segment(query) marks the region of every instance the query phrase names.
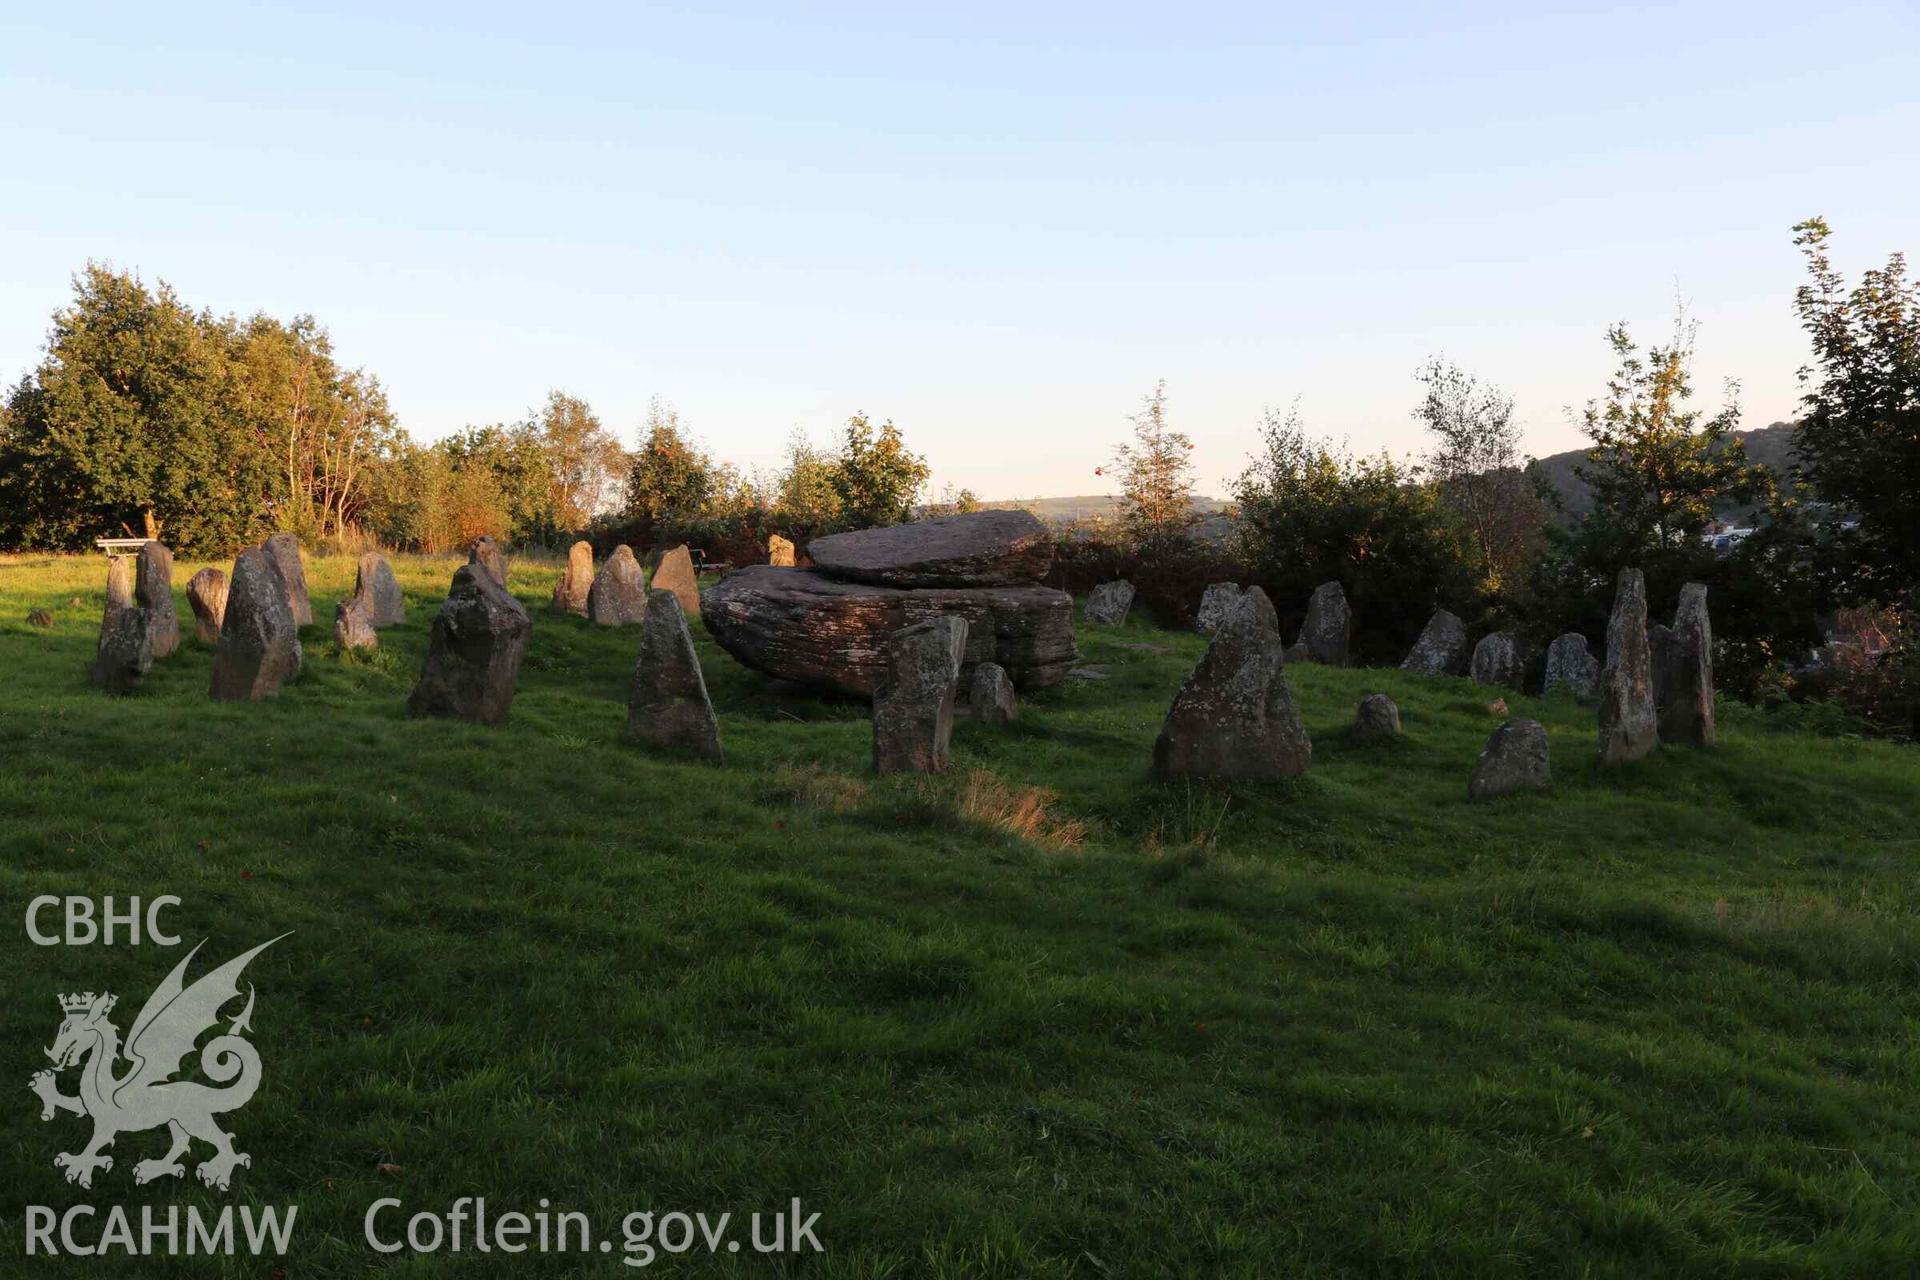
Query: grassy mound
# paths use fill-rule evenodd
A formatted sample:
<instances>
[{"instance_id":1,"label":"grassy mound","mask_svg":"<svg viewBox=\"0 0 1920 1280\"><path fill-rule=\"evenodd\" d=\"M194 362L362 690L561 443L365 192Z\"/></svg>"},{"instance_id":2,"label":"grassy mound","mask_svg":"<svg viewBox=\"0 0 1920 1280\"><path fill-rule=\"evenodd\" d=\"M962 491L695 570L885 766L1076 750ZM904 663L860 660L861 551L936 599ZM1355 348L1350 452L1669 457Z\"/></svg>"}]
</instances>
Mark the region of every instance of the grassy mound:
<instances>
[{"instance_id":1,"label":"grassy mound","mask_svg":"<svg viewBox=\"0 0 1920 1280\"><path fill-rule=\"evenodd\" d=\"M121 1028L184 949L33 947L19 921L34 894L181 896L169 922L213 964L290 929L251 969L265 1085L228 1123L255 1161L226 1196L187 1180L134 1189L129 1168L165 1145L158 1133L127 1134L90 1193L66 1185L50 1161L87 1132L77 1117L46 1124L23 1087L0 1113L0 1253L20 1258L23 1204L298 1203L290 1276L359 1276L386 1262L361 1243L361 1215L382 1195L440 1212L462 1195L529 1212L543 1198L609 1227L632 1210L773 1211L800 1197L828 1251L788 1266L814 1276L1896 1274L1920 1257L1920 1056L1918 1052L1920 754L1893 745L1780 731L1755 712L1725 708L1723 745L1598 771L1591 712L1565 701L1507 697L1550 730L1555 790L1471 806L1465 778L1497 718L1469 682L1306 667L1289 670L1316 753L1304 779L1229 789L1149 778L1150 745L1173 692L1205 641L1135 625L1080 637L1108 678L1036 694L1013 729L958 728L953 773L938 779L873 779L865 706L777 693L697 634L730 763L723 769L645 754L618 742L637 634L544 612L559 566L517 562L513 584L536 623L511 722L499 729L406 718L403 705L454 560L395 559L412 616L367 657L332 651L332 606L353 584L350 559L314 559L306 672L272 702L222 706L206 698L210 652L190 639L128 700L86 685L106 577L100 559L0 559L0 881L15 912L0 1017L18 1085L45 1061L64 990L114 989ZM1365 747L1346 735L1356 701L1377 690L1400 701L1405 740ZM656 1263L687 1273L778 1274L768 1258L693 1254ZM139 1262L140 1275L264 1275L258 1260ZM502 1260L444 1253L392 1266L408 1275L494 1274ZM511 1275L579 1275L582 1259L526 1254ZM99 1262L32 1260L35 1274L95 1274Z\"/></svg>"}]
</instances>

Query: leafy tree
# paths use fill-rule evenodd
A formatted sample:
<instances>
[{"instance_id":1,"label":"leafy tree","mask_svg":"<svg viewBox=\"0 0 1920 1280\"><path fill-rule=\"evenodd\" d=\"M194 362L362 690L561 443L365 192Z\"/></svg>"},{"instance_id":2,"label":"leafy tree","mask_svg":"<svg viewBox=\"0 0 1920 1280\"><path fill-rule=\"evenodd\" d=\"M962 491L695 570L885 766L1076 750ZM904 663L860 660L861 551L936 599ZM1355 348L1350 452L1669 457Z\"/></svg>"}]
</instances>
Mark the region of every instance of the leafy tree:
<instances>
[{"instance_id":1,"label":"leafy tree","mask_svg":"<svg viewBox=\"0 0 1920 1280\"><path fill-rule=\"evenodd\" d=\"M1461 526L1473 550L1483 592L1493 594L1518 581L1536 547L1545 518L1545 506L1524 467L1511 397L1436 355L1415 376L1426 390L1415 414L1436 439L1425 461L1441 501Z\"/></svg>"},{"instance_id":2,"label":"leafy tree","mask_svg":"<svg viewBox=\"0 0 1920 1280\"><path fill-rule=\"evenodd\" d=\"M919 514L921 518L936 518L976 512L982 509L982 503L970 488L961 488L957 490L950 483L943 490L939 498L924 505Z\"/></svg>"},{"instance_id":3,"label":"leafy tree","mask_svg":"<svg viewBox=\"0 0 1920 1280\"><path fill-rule=\"evenodd\" d=\"M1192 508L1192 442L1186 434L1171 429L1167 424L1165 385L1162 381L1144 399L1142 410L1131 418L1134 428L1132 441L1118 447L1112 464L1122 487L1120 520L1125 534L1139 546L1154 545L1182 535L1196 522Z\"/></svg>"},{"instance_id":4,"label":"leafy tree","mask_svg":"<svg viewBox=\"0 0 1920 1280\"><path fill-rule=\"evenodd\" d=\"M44 361L9 394L0 444L0 539L15 545L82 549L97 535L120 532L165 538L179 551L198 553L230 549L260 533L271 483L271 461L264 447L234 408L236 374L224 336L210 317L190 311L163 281L150 290L136 276L91 263L75 278L73 303L55 314Z\"/></svg>"},{"instance_id":5,"label":"leafy tree","mask_svg":"<svg viewBox=\"0 0 1920 1280\"><path fill-rule=\"evenodd\" d=\"M550 503L558 529L569 532L583 530L612 502L618 483L628 468L628 460L616 437L606 429L585 401L555 389L534 418L548 461L550 473Z\"/></svg>"},{"instance_id":6,"label":"leafy tree","mask_svg":"<svg viewBox=\"0 0 1920 1280\"><path fill-rule=\"evenodd\" d=\"M1842 597L1855 602L1893 602L1910 596L1920 584L1920 284L1909 278L1903 254L1892 254L1884 267L1866 271L1851 290L1828 258L1829 230L1824 219L1813 218L1794 227L1812 279L1796 291L1795 308L1813 343L1815 366L1801 371L1806 412L1795 437L1803 473L1819 497L1831 505L1826 531L1833 536L1828 559Z\"/></svg>"},{"instance_id":7,"label":"leafy tree","mask_svg":"<svg viewBox=\"0 0 1920 1280\"><path fill-rule=\"evenodd\" d=\"M684 434L674 408L656 399L650 404L644 435L631 458L626 495L626 516L653 529L665 529L692 521L703 515L716 494L715 463Z\"/></svg>"},{"instance_id":8,"label":"leafy tree","mask_svg":"<svg viewBox=\"0 0 1920 1280\"><path fill-rule=\"evenodd\" d=\"M560 530L553 505L552 473L540 433L531 424L470 427L437 443L434 447L447 454L452 474L450 493L462 495L463 523L475 527L462 541L486 533L508 541L549 540ZM485 481L470 473L478 471L486 473ZM480 522L483 513L491 517L489 522Z\"/></svg>"},{"instance_id":9,"label":"leafy tree","mask_svg":"<svg viewBox=\"0 0 1920 1280\"><path fill-rule=\"evenodd\" d=\"M782 531L796 540L838 527L841 515L841 498L834 482L836 463L831 453L813 446L802 432L796 431L789 439L786 462L774 484L771 499L773 523Z\"/></svg>"},{"instance_id":10,"label":"leafy tree","mask_svg":"<svg viewBox=\"0 0 1920 1280\"><path fill-rule=\"evenodd\" d=\"M863 412L849 418L830 482L837 497L841 519L853 528L902 523L910 518L916 500L931 474L924 458L907 450L902 434L889 419L876 432Z\"/></svg>"}]
</instances>

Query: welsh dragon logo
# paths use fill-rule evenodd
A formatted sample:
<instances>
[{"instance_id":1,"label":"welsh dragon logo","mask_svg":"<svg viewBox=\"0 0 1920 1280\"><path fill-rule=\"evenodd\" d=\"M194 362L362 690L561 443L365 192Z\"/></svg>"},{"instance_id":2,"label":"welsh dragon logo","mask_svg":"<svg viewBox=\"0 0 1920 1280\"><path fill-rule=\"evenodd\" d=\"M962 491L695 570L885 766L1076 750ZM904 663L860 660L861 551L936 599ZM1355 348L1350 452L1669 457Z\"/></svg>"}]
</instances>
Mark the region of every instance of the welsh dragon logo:
<instances>
[{"instance_id":1,"label":"welsh dragon logo","mask_svg":"<svg viewBox=\"0 0 1920 1280\"><path fill-rule=\"evenodd\" d=\"M42 1101L42 1121L64 1112L91 1117L95 1126L91 1140L78 1152L58 1154L53 1160L69 1182L90 1188L95 1170L111 1170L114 1160L103 1152L122 1133L167 1126L172 1144L164 1156L135 1163L132 1177L140 1184L186 1172L182 1160L195 1138L214 1147L214 1154L198 1163L196 1174L209 1188L228 1189L234 1168L252 1164L214 1117L243 1107L254 1095L262 1078L259 1054L242 1033L250 1031L255 992L248 983L246 1004L224 1034L213 1037L200 1049L199 1070L219 1088L191 1080L172 1080L204 1032L218 1027L221 1009L239 996L239 976L253 958L287 935L283 933L186 985L183 974L203 943L194 947L151 995L132 1024L123 1048L118 1028L109 1019L118 997L90 992L59 997L64 1017L48 1056L55 1066L32 1075L29 1087ZM55 1073L79 1067L78 1095L60 1094ZM121 1058L131 1065L117 1074Z\"/></svg>"}]
</instances>

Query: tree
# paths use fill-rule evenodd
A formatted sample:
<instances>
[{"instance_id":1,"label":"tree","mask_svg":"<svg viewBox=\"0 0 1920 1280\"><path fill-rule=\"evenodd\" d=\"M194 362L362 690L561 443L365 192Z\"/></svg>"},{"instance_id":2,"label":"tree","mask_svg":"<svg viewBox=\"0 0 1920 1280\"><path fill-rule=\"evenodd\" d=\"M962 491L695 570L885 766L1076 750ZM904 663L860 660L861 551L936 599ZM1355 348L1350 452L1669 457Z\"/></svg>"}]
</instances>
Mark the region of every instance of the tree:
<instances>
[{"instance_id":1,"label":"tree","mask_svg":"<svg viewBox=\"0 0 1920 1280\"><path fill-rule=\"evenodd\" d=\"M550 392L546 404L533 415L548 461L550 473L550 502L558 528L569 533L583 530L609 506L629 462L616 437L606 430L587 402L556 389Z\"/></svg>"},{"instance_id":2,"label":"tree","mask_svg":"<svg viewBox=\"0 0 1920 1280\"><path fill-rule=\"evenodd\" d=\"M1121 485L1121 525L1135 545L1150 546L1184 534L1195 521L1192 505L1192 442L1186 434L1172 430L1167 424L1165 385L1163 380L1144 399L1142 410L1130 418L1134 426L1132 441L1118 446L1112 465Z\"/></svg>"},{"instance_id":3,"label":"tree","mask_svg":"<svg viewBox=\"0 0 1920 1280\"><path fill-rule=\"evenodd\" d=\"M136 276L91 263L74 280L74 302L55 314L44 361L9 394L0 444L0 539L15 545L78 549L100 534L119 532L166 538L178 550L193 553L227 550L260 532L271 481L270 455L234 408L235 370L220 327L208 316L190 311L163 281L150 290Z\"/></svg>"},{"instance_id":4,"label":"tree","mask_svg":"<svg viewBox=\"0 0 1920 1280\"><path fill-rule=\"evenodd\" d=\"M1442 503L1455 517L1474 551L1482 589L1492 594L1517 581L1533 551L1545 516L1544 504L1524 468L1511 398L1497 388L1486 384L1436 355L1415 376L1426 390L1415 413L1436 439L1425 461Z\"/></svg>"},{"instance_id":5,"label":"tree","mask_svg":"<svg viewBox=\"0 0 1920 1280\"><path fill-rule=\"evenodd\" d=\"M1828 560L1841 597L1852 602L1892 603L1909 597L1920 584L1920 285L1908 277L1903 254L1893 253L1884 267L1867 270L1850 290L1826 252L1830 231L1824 219L1813 218L1793 228L1812 278L1796 291L1795 308L1813 343L1815 366L1801 370L1806 413L1795 435L1801 470L1819 497L1830 505L1825 532L1831 536Z\"/></svg>"},{"instance_id":6,"label":"tree","mask_svg":"<svg viewBox=\"0 0 1920 1280\"><path fill-rule=\"evenodd\" d=\"M796 430L789 439L785 464L773 485L771 506L774 523L791 538L800 539L832 530L840 522L841 500L834 482L836 463L831 453L814 446L803 432Z\"/></svg>"},{"instance_id":7,"label":"tree","mask_svg":"<svg viewBox=\"0 0 1920 1280\"><path fill-rule=\"evenodd\" d=\"M855 528L902 523L910 518L915 501L931 474L924 458L907 450L902 434L889 419L876 432L863 412L849 418L830 481L838 500L842 520Z\"/></svg>"},{"instance_id":8,"label":"tree","mask_svg":"<svg viewBox=\"0 0 1920 1280\"><path fill-rule=\"evenodd\" d=\"M675 409L656 398L651 402L643 436L631 459L626 492L626 513L629 518L644 522L652 531L689 523L705 513L715 494L716 475L713 461L683 433Z\"/></svg>"},{"instance_id":9,"label":"tree","mask_svg":"<svg viewBox=\"0 0 1920 1280\"><path fill-rule=\"evenodd\" d=\"M558 529L553 503L552 476L541 436L531 424L499 425L472 427L442 440L433 446L445 453L452 467L451 493L460 495L465 524L474 528L461 541L486 533L506 541L548 540ZM469 472L485 472L484 481ZM489 517L482 525L481 512Z\"/></svg>"}]
</instances>

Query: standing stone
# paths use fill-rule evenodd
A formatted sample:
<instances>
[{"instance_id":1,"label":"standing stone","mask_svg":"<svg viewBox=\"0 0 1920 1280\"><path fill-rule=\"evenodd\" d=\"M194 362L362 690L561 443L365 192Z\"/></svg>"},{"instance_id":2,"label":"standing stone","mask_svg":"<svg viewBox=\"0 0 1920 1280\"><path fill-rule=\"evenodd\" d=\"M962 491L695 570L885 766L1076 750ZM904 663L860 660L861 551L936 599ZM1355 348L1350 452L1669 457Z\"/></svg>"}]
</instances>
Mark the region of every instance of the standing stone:
<instances>
[{"instance_id":1,"label":"standing stone","mask_svg":"<svg viewBox=\"0 0 1920 1280\"><path fill-rule=\"evenodd\" d=\"M794 543L778 534L774 534L769 537L768 546L768 563L773 566L782 567L794 567L796 562Z\"/></svg>"},{"instance_id":2,"label":"standing stone","mask_svg":"<svg viewBox=\"0 0 1920 1280\"><path fill-rule=\"evenodd\" d=\"M969 691L969 709L972 716L979 723L994 726L1003 726L1017 720L1018 711L1014 688L1004 668L995 662L981 663L975 668Z\"/></svg>"},{"instance_id":3,"label":"standing stone","mask_svg":"<svg viewBox=\"0 0 1920 1280\"><path fill-rule=\"evenodd\" d=\"M270 536L263 545L262 549L279 576L290 613L296 628L312 624L314 619L302 563L299 539L292 533L281 532Z\"/></svg>"},{"instance_id":4,"label":"standing stone","mask_svg":"<svg viewBox=\"0 0 1920 1280\"><path fill-rule=\"evenodd\" d=\"M1664 711L1671 701L1674 663L1673 632L1666 624L1655 623L1649 626L1647 633L1648 657L1653 698L1656 712Z\"/></svg>"},{"instance_id":5,"label":"standing stone","mask_svg":"<svg viewBox=\"0 0 1920 1280\"><path fill-rule=\"evenodd\" d=\"M1213 634L1244 595L1240 584L1227 582L1209 584L1204 590L1196 615L1196 629L1203 634Z\"/></svg>"},{"instance_id":6,"label":"standing stone","mask_svg":"<svg viewBox=\"0 0 1920 1280\"><path fill-rule=\"evenodd\" d=\"M229 585L211 676L210 696L216 700L256 700L277 693L282 683L299 674L303 655L289 602L287 583L265 547L246 549L237 557ZM294 549L297 568L297 542Z\"/></svg>"},{"instance_id":7,"label":"standing stone","mask_svg":"<svg viewBox=\"0 0 1920 1280\"><path fill-rule=\"evenodd\" d=\"M1565 633L1554 640L1547 650L1542 695L1551 695L1557 690L1565 690L1578 700L1587 701L1594 696L1600 676L1600 662L1590 651L1586 637L1578 633Z\"/></svg>"},{"instance_id":8,"label":"standing stone","mask_svg":"<svg viewBox=\"0 0 1920 1280\"><path fill-rule=\"evenodd\" d=\"M1712 746L1717 736L1713 696L1712 637L1707 605L1707 586L1697 583L1683 585L1671 632L1668 657L1668 700L1659 710L1659 737L1664 741L1699 746Z\"/></svg>"},{"instance_id":9,"label":"standing stone","mask_svg":"<svg viewBox=\"0 0 1920 1280\"><path fill-rule=\"evenodd\" d=\"M644 573L630 547L623 544L617 547L603 564L588 593L586 611L588 617L598 624L611 626L641 623L646 612L648 596Z\"/></svg>"},{"instance_id":10,"label":"standing stone","mask_svg":"<svg viewBox=\"0 0 1920 1280\"><path fill-rule=\"evenodd\" d=\"M1283 652L1283 661L1294 664L1312 662L1312 655L1309 646L1303 642L1297 642L1286 647Z\"/></svg>"},{"instance_id":11,"label":"standing stone","mask_svg":"<svg viewBox=\"0 0 1920 1280\"><path fill-rule=\"evenodd\" d=\"M689 550L684 543L664 553L654 571L651 589L672 591L678 599L686 616L696 618L701 615L701 602L697 576Z\"/></svg>"},{"instance_id":12,"label":"standing stone","mask_svg":"<svg viewBox=\"0 0 1920 1280\"><path fill-rule=\"evenodd\" d=\"M583 540L575 542L570 549L567 565L554 589L551 606L553 612L590 617L590 594L595 576L591 544Z\"/></svg>"},{"instance_id":13,"label":"standing stone","mask_svg":"<svg viewBox=\"0 0 1920 1280\"><path fill-rule=\"evenodd\" d=\"M468 563L484 567L494 578L496 583L504 587L508 580L508 564L493 536L483 534L476 538L470 546Z\"/></svg>"},{"instance_id":14,"label":"standing stone","mask_svg":"<svg viewBox=\"0 0 1920 1280\"><path fill-rule=\"evenodd\" d=\"M1461 675L1465 669L1467 657L1466 634L1461 618L1441 608L1431 618L1401 665L1401 670L1432 675Z\"/></svg>"},{"instance_id":15,"label":"standing stone","mask_svg":"<svg viewBox=\"0 0 1920 1280\"><path fill-rule=\"evenodd\" d=\"M121 610L132 607L134 602L135 568L133 560L128 557L117 556L109 558L105 613L109 616Z\"/></svg>"},{"instance_id":16,"label":"standing stone","mask_svg":"<svg viewBox=\"0 0 1920 1280\"><path fill-rule=\"evenodd\" d=\"M1657 719L1652 686L1644 577L1639 569L1625 569L1618 574L1615 600L1607 631L1606 660L1600 681L1598 717L1600 762L1604 763L1624 762L1645 756L1658 745Z\"/></svg>"},{"instance_id":17,"label":"standing stone","mask_svg":"<svg viewBox=\"0 0 1920 1280\"><path fill-rule=\"evenodd\" d=\"M149 610L134 604L117 608L109 608L103 619L91 673L92 682L114 694L129 694L138 688L154 662L153 635Z\"/></svg>"},{"instance_id":18,"label":"standing stone","mask_svg":"<svg viewBox=\"0 0 1920 1280\"><path fill-rule=\"evenodd\" d=\"M406 615L404 597L391 568L385 557L375 552L366 552L358 560L354 598L361 601L371 627L382 628L404 623Z\"/></svg>"},{"instance_id":19,"label":"standing stone","mask_svg":"<svg viewBox=\"0 0 1920 1280\"><path fill-rule=\"evenodd\" d=\"M196 619L196 635L201 642L212 645L217 643L225 611L228 594L228 579L224 571L209 567L197 571L190 580L188 587L188 600Z\"/></svg>"},{"instance_id":20,"label":"standing stone","mask_svg":"<svg viewBox=\"0 0 1920 1280\"><path fill-rule=\"evenodd\" d=\"M723 758L717 723L684 614L674 592L656 589L646 596L640 648L630 685L625 741L684 750L718 764Z\"/></svg>"},{"instance_id":21,"label":"standing stone","mask_svg":"<svg viewBox=\"0 0 1920 1280\"><path fill-rule=\"evenodd\" d=\"M171 591L172 555L170 549L159 541L149 541L137 552L135 572L135 603L146 612L153 658L158 659L171 655L179 646L181 634L176 605Z\"/></svg>"},{"instance_id":22,"label":"standing stone","mask_svg":"<svg viewBox=\"0 0 1920 1280\"><path fill-rule=\"evenodd\" d=\"M1088 595L1083 611L1083 621L1089 625L1118 626L1125 622L1135 594L1134 585L1124 579L1096 585Z\"/></svg>"},{"instance_id":23,"label":"standing stone","mask_svg":"<svg viewBox=\"0 0 1920 1280\"><path fill-rule=\"evenodd\" d=\"M525 610L483 563L470 563L456 571L449 594L433 621L427 655L418 681L408 700L409 714L463 719L483 723L500 723L507 718L532 624Z\"/></svg>"},{"instance_id":24,"label":"standing stone","mask_svg":"<svg viewBox=\"0 0 1920 1280\"><path fill-rule=\"evenodd\" d=\"M1341 583L1333 580L1316 588L1309 600L1306 616L1296 643L1306 647L1309 660L1332 666L1344 666L1348 664L1352 617Z\"/></svg>"},{"instance_id":25,"label":"standing stone","mask_svg":"<svg viewBox=\"0 0 1920 1280\"><path fill-rule=\"evenodd\" d=\"M873 731L873 760L876 773L937 773L947 768L957 685L966 646L968 623L963 617L944 615L900 629L887 642L886 669L874 696Z\"/></svg>"},{"instance_id":26,"label":"standing stone","mask_svg":"<svg viewBox=\"0 0 1920 1280\"><path fill-rule=\"evenodd\" d=\"M1513 719L1504 723L1492 734L1477 761L1468 781L1469 800L1485 800L1517 790L1547 790L1551 784L1548 739L1545 729L1537 720Z\"/></svg>"},{"instance_id":27,"label":"standing stone","mask_svg":"<svg viewBox=\"0 0 1920 1280\"><path fill-rule=\"evenodd\" d=\"M1517 648L1513 635L1505 632L1493 632L1483 637L1474 648L1470 669L1471 678L1478 684L1510 687L1517 687L1521 671Z\"/></svg>"},{"instance_id":28,"label":"standing stone","mask_svg":"<svg viewBox=\"0 0 1920 1280\"><path fill-rule=\"evenodd\" d=\"M335 643L344 649L376 649L379 643L369 604L363 597L355 595L337 603L334 628Z\"/></svg>"},{"instance_id":29,"label":"standing stone","mask_svg":"<svg viewBox=\"0 0 1920 1280\"><path fill-rule=\"evenodd\" d=\"M1284 671L1285 657L1276 614L1264 591L1256 587L1249 589L1218 630L1205 654L1178 690L1154 747L1154 767L1158 772L1228 778L1271 778L1301 774L1311 762L1311 742L1299 719Z\"/></svg>"},{"instance_id":30,"label":"standing stone","mask_svg":"<svg viewBox=\"0 0 1920 1280\"><path fill-rule=\"evenodd\" d=\"M1390 696L1380 692L1365 696L1357 706L1353 734L1356 740L1366 742L1396 738L1402 733L1398 706Z\"/></svg>"}]
</instances>

